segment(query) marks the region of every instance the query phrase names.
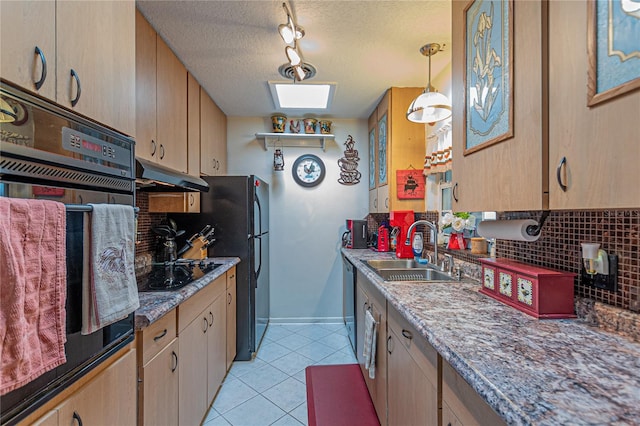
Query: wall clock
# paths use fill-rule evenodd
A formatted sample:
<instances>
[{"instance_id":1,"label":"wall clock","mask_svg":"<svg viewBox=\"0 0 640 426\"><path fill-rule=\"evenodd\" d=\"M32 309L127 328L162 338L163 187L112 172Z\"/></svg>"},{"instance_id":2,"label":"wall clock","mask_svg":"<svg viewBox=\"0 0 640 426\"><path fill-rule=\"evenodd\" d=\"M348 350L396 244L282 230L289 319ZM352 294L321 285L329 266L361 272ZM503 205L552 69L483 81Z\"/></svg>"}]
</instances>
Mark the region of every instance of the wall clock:
<instances>
[{"instance_id":1,"label":"wall clock","mask_svg":"<svg viewBox=\"0 0 640 426\"><path fill-rule=\"evenodd\" d=\"M326 170L323 161L317 156L310 154L304 154L296 159L293 165L292 172L294 180L300 185L306 187L312 187L318 185L324 179Z\"/></svg>"}]
</instances>

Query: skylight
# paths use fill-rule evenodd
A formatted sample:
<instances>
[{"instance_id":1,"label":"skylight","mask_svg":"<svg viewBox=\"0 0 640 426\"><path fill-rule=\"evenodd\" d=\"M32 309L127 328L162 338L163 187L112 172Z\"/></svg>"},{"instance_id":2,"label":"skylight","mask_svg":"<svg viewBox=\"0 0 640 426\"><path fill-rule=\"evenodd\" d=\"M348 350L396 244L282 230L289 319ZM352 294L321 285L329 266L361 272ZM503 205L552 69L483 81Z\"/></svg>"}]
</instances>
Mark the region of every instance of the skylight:
<instances>
[{"instance_id":1,"label":"skylight","mask_svg":"<svg viewBox=\"0 0 640 426\"><path fill-rule=\"evenodd\" d=\"M276 109L326 109L330 106L335 90L335 83L329 83L310 84L298 83L287 83L269 82L269 84Z\"/></svg>"}]
</instances>

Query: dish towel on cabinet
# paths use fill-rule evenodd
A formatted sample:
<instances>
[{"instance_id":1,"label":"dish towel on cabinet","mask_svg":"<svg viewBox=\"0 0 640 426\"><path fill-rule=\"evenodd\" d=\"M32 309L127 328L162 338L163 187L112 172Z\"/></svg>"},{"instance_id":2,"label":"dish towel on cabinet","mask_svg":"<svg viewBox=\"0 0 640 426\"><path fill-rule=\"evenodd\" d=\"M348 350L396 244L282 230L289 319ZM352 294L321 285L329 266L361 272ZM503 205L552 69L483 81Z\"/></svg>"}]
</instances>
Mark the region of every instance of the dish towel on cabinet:
<instances>
[{"instance_id":1,"label":"dish towel on cabinet","mask_svg":"<svg viewBox=\"0 0 640 426\"><path fill-rule=\"evenodd\" d=\"M134 265L134 230L135 214L132 206L112 204L90 204L92 208L90 226L85 220L85 235L89 238L90 244L84 244L85 248L89 248L88 257L85 250L85 271L88 271L83 278L83 300L82 307L83 313L82 334L88 334L124 318L139 307L139 302Z\"/></svg>"},{"instance_id":2,"label":"dish towel on cabinet","mask_svg":"<svg viewBox=\"0 0 640 426\"><path fill-rule=\"evenodd\" d=\"M377 323L370 310L365 310L365 329L363 351L363 357L365 362L364 366L368 371L370 379L375 379L375 364L376 356L377 334Z\"/></svg>"},{"instance_id":3,"label":"dish towel on cabinet","mask_svg":"<svg viewBox=\"0 0 640 426\"><path fill-rule=\"evenodd\" d=\"M46 200L18 199L0 197L0 281L1 285L0 298L0 396L26 384L48 371L66 362L64 346L66 339L66 313L65 309L66 293L66 216L64 204Z\"/></svg>"}]
</instances>

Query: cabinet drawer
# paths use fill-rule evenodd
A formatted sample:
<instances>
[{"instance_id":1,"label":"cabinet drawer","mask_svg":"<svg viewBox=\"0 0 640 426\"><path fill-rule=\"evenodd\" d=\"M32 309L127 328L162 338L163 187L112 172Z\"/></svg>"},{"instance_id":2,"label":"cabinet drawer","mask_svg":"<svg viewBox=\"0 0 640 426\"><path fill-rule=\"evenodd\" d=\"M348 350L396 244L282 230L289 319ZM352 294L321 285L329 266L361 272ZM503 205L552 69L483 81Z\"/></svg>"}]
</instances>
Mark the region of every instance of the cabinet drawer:
<instances>
[{"instance_id":1,"label":"cabinet drawer","mask_svg":"<svg viewBox=\"0 0 640 426\"><path fill-rule=\"evenodd\" d=\"M149 194L149 213L200 213L200 192L180 192L176 193L168 192L169 193Z\"/></svg>"},{"instance_id":2,"label":"cabinet drawer","mask_svg":"<svg viewBox=\"0 0 640 426\"><path fill-rule=\"evenodd\" d=\"M394 308L390 304L388 312L388 326L400 339L399 343L403 345L434 387L437 387L438 353L414 327Z\"/></svg>"},{"instance_id":3,"label":"cabinet drawer","mask_svg":"<svg viewBox=\"0 0 640 426\"><path fill-rule=\"evenodd\" d=\"M204 309L208 306L218 297L224 294L226 290L226 274L219 277L195 294L183 303L178 306L178 333L182 332L189 324L201 314Z\"/></svg>"},{"instance_id":4,"label":"cabinet drawer","mask_svg":"<svg viewBox=\"0 0 640 426\"><path fill-rule=\"evenodd\" d=\"M155 322L148 327L139 332L138 340L139 338L142 343L142 365L144 365L156 355L176 337L176 310L174 309L159 320Z\"/></svg>"}]
</instances>

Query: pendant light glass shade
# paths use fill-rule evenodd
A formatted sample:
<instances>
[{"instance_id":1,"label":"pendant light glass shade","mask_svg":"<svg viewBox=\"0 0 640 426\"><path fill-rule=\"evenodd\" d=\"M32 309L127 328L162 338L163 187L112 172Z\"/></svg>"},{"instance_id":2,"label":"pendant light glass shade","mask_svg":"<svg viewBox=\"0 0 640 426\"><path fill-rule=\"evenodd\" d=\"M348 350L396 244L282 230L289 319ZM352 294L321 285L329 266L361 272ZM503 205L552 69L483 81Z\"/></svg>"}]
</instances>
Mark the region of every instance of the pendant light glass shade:
<instances>
[{"instance_id":1,"label":"pendant light glass shade","mask_svg":"<svg viewBox=\"0 0 640 426\"><path fill-rule=\"evenodd\" d=\"M17 116L13 109L4 99L0 98L0 122L7 123L14 122L17 118Z\"/></svg>"},{"instance_id":2,"label":"pendant light glass shade","mask_svg":"<svg viewBox=\"0 0 640 426\"><path fill-rule=\"evenodd\" d=\"M407 113L407 120L418 123L434 123L449 118L452 114L450 102L446 96L437 92L432 92L427 89L413 101L409 107Z\"/></svg>"},{"instance_id":3,"label":"pendant light glass shade","mask_svg":"<svg viewBox=\"0 0 640 426\"><path fill-rule=\"evenodd\" d=\"M290 46L286 46L285 52L290 64L293 66L300 65L301 61L301 59L296 49Z\"/></svg>"},{"instance_id":4,"label":"pendant light glass shade","mask_svg":"<svg viewBox=\"0 0 640 426\"><path fill-rule=\"evenodd\" d=\"M417 97L409 106L406 117L409 121L417 123L434 123L449 118L452 114L451 104L448 98L444 95L435 91L431 85L431 56L437 53L441 48L440 44L435 43L431 43L423 46L420 51L424 56L428 56L429 60L429 81L424 92Z\"/></svg>"}]
</instances>

